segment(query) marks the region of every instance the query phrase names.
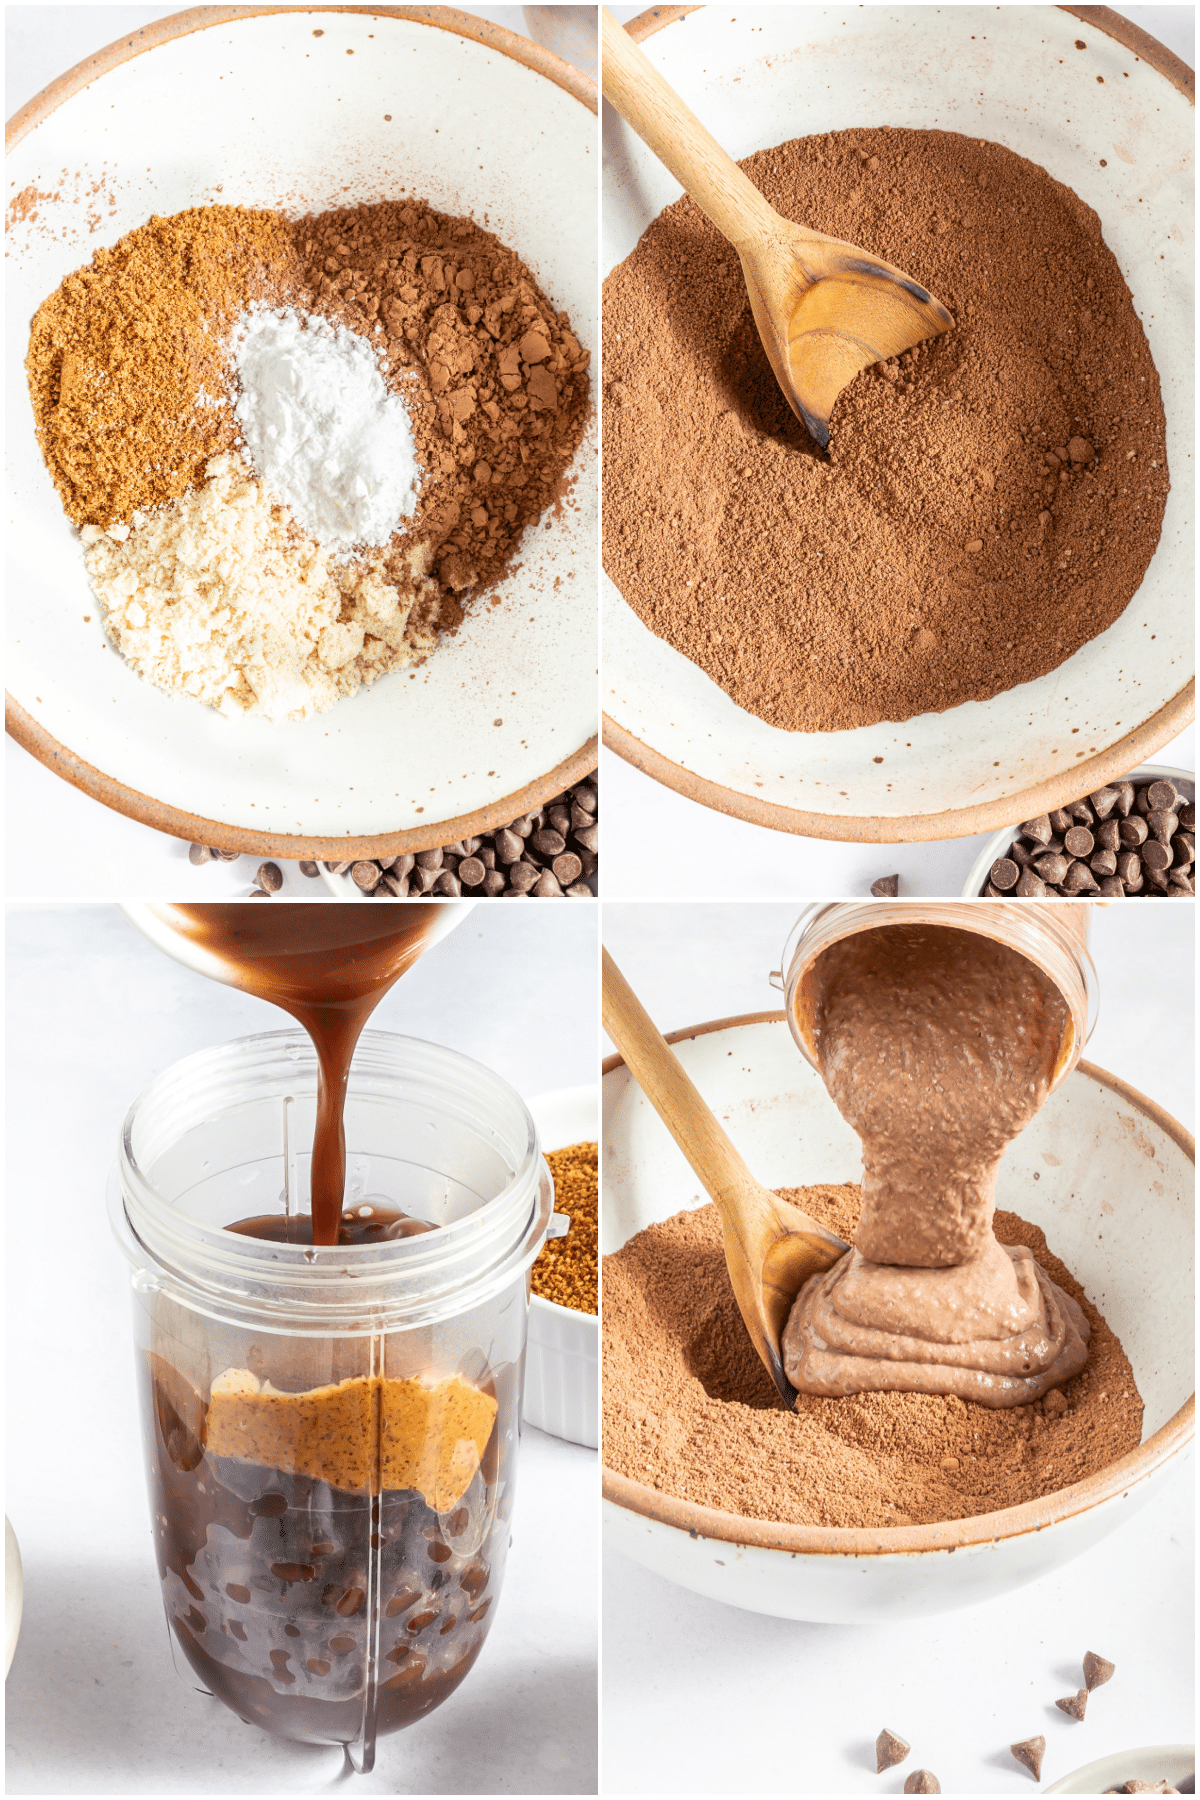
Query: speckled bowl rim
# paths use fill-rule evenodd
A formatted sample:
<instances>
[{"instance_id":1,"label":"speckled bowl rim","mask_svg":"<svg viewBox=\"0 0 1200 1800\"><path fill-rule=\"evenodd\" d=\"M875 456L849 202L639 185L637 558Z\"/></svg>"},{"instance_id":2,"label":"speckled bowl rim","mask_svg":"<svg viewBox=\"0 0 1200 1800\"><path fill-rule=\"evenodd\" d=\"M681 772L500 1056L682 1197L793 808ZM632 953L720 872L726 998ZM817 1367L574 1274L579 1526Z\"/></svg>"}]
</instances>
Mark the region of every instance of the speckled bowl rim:
<instances>
[{"instance_id":1,"label":"speckled bowl rim","mask_svg":"<svg viewBox=\"0 0 1200 1800\"><path fill-rule=\"evenodd\" d=\"M424 824L412 830L347 838L290 835L225 824L180 810L116 781L59 742L6 692L5 729L10 736L50 771L98 802L157 831L212 848L293 860L355 860L417 852L488 832L541 805L596 771L599 739L595 735L556 767L523 788L469 814ZM6 122L6 153L69 98L107 72L147 50L202 29L272 13L346 12L401 19L445 30L479 42L554 82L595 114L598 109L596 82L544 47L508 29L445 6L331 6L196 7L159 19L103 48L65 72L24 105Z\"/></svg>"},{"instance_id":2,"label":"speckled bowl rim","mask_svg":"<svg viewBox=\"0 0 1200 1800\"><path fill-rule=\"evenodd\" d=\"M1059 776L1050 777L1016 795L978 805L930 814L902 816L845 816L810 812L763 801L707 779L665 757L605 713L603 720L603 743L640 772L686 798L721 813L769 829L831 841L866 843L919 842L969 836L998 829L1056 808L1071 796L1072 786L1083 776L1083 791L1092 791L1121 776L1122 769L1146 761L1196 717L1194 675L1171 699L1113 745ZM1167 79L1194 104L1196 75L1182 60L1130 20L1107 7L1070 5L1059 8L1116 40ZM689 4L652 7L627 23L626 30L638 42L700 8Z\"/></svg>"},{"instance_id":3,"label":"speckled bowl rim","mask_svg":"<svg viewBox=\"0 0 1200 1800\"><path fill-rule=\"evenodd\" d=\"M948 1551L986 1546L1032 1534L1080 1515L1115 1498L1162 1467L1189 1443L1194 1434L1194 1392L1172 1417L1135 1450L1095 1474L1043 1498L987 1514L929 1525L865 1529L793 1525L752 1519L682 1500L621 1475L603 1465L603 1499L632 1513L701 1538L800 1556L880 1556ZM1161 1130L1195 1163L1195 1138L1164 1109L1124 1081L1084 1059L1075 1071L1108 1088ZM671 1044L728 1029L754 1024L786 1022L783 1011L766 1011L714 1020L666 1034ZM602 1077L625 1064L618 1053L603 1060Z\"/></svg>"}]
</instances>

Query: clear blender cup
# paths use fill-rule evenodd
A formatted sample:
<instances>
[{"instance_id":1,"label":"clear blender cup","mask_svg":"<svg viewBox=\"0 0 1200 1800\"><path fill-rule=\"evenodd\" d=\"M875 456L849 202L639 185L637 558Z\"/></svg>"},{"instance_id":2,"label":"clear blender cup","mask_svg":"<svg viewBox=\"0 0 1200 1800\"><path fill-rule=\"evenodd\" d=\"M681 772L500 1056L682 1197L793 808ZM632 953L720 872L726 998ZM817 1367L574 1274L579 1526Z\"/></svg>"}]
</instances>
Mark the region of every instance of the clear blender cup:
<instances>
[{"instance_id":1,"label":"clear blender cup","mask_svg":"<svg viewBox=\"0 0 1200 1800\"><path fill-rule=\"evenodd\" d=\"M377 1737L419 1719L453 1693L481 1651L500 1590L515 1484L530 1267L547 1233L553 1189L527 1108L499 1076L449 1049L386 1033L364 1031L355 1057L346 1107L347 1208L404 1212L438 1229L323 1249L241 1235L226 1228L237 1219L306 1210L317 1075L315 1052L299 1028L242 1039L189 1057L158 1076L128 1111L110 1189L110 1219L132 1271L137 1374L156 1554L176 1667L185 1680L278 1737L346 1747L356 1769L371 1769Z\"/></svg>"}]
</instances>

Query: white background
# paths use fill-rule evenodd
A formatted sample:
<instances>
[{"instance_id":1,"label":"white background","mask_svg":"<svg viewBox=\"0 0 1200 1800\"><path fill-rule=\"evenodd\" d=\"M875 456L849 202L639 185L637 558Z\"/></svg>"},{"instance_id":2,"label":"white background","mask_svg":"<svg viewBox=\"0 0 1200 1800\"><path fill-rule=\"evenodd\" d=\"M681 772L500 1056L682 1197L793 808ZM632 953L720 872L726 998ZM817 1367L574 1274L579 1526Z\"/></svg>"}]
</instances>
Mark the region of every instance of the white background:
<instances>
[{"instance_id":1,"label":"white background","mask_svg":"<svg viewBox=\"0 0 1200 1800\"><path fill-rule=\"evenodd\" d=\"M804 1624L750 1614L689 1593L614 1553L604 1556L603 1765L606 1792L900 1794L906 1777L921 1766L933 1770L946 1794L1016 1794L1035 1791L1006 1746L1036 1734L1046 1736L1045 1784L1102 1755L1142 1745L1191 1742L1193 1727L1193 1602L1194 1478L1189 1471L1095 1549L1048 1579L966 1612L872 1628ZM721 1017L777 1009L781 998L767 983L799 908L781 903L609 904L604 905L603 942L663 1032ZM1100 1017L1085 1056L1148 1094L1192 1130L1194 1123L1194 908L1182 903L1154 912L1122 904L1092 909L1091 949L1099 975ZM1085 1722L1072 1722L1053 1703L1082 1685L1079 1661L1089 1648L1118 1664L1116 1678L1092 1697ZM904 1765L876 1777L873 1744L885 1724L914 1746Z\"/></svg>"},{"instance_id":2,"label":"white background","mask_svg":"<svg viewBox=\"0 0 1200 1800\"><path fill-rule=\"evenodd\" d=\"M126 1267L108 1228L104 1194L124 1112L145 1084L170 1063L208 1044L290 1023L277 1009L194 975L153 949L113 907L11 908L8 916L7 1509L20 1542L25 1568L25 1618L5 1697L9 1793L322 1793L339 1785L342 1752L281 1744L184 1685L173 1670L151 1539L138 1418ZM595 1453L524 1427L512 1543L496 1624L463 1687L425 1720L379 1743L375 1775L352 1779L354 1793L570 1793L595 1791L598 1500ZM386 996L371 1023L452 1046L492 1067L526 1097L595 1080L597 1033L596 907L478 907Z\"/></svg>"}]
</instances>

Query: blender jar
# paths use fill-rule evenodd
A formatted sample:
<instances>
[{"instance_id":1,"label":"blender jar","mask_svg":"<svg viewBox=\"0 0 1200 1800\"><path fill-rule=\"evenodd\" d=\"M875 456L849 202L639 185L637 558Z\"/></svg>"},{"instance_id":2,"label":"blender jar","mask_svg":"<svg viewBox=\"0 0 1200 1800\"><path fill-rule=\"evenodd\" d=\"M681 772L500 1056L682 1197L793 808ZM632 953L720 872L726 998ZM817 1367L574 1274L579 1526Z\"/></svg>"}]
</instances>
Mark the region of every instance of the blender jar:
<instances>
[{"instance_id":1,"label":"blender jar","mask_svg":"<svg viewBox=\"0 0 1200 1800\"><path fill-rule=\"evenodd\" d=\"M1042 904L1034 901L908 901L873 899L859 902L815 903L802 911L784 945L780 970L771 973L771 982L784 991L787 1021L792 1034L805 1059L819 1069L814 1037L814 973L819 956L835 942L861 931L899 925L927 924L990 937L1032 961L1060 990L1069 1008L1069 1019L1059 1049L1050 1086L1052 1093L1075 1067L1094 1028L1098 1012L1097 974L1087 947L1090 908L1086 902Z\"/></svg>"},{"instance_id":2,"label":"blender jar","mask_svg":"<svg viewBox=\"0 0 1200 1800\"><path fill-rule=\"evenodd\" d=\"M251 1036L195 1055L164 1071L130 1107L110 1188L111 1221L132 1272L138 1385L156 1554L176 1666L183 1678L266 1730L293 1741L346 1746L356 1769L370 1770L377 1736L414 1722L451 1694L480 1654L501 1585L515 1483L530 1267L547 1233L553 1189L527 1108L500 1077L448 1048L366 1030L355 1055L345 1113L348 1152L345 1206L368 1219L373 1209L401 1211L437 1229L327 1249L242 1235L226 1228L242 1219L306 1212L317 1077L316 1056L305 1032L293 1029Z\"/></svg>"}]
</instances>

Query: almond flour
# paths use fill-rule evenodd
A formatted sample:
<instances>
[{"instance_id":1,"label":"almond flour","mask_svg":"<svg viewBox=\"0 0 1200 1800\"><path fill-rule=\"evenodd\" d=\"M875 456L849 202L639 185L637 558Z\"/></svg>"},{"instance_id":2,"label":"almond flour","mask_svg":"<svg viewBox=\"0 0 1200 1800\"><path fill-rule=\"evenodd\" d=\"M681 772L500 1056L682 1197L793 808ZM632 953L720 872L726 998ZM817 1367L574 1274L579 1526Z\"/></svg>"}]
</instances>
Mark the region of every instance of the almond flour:
<instances>
[{"instance_id":1,"label":"almond flour","mask_svg":"<svg viewBox=\"0 0 1200 1800\"><path fill-rule=\"evenodd\" d=\"M435 647L438 588L427 576L428 546L398 552L376 551L350 565L337 562L298 527L234 455L211 460L203 486L148 517L136 512L131 526L83 527L86 566L113 641L131 666L162 689L187 694L231 716L251 712L272 720L297 719L326 709L386 671L420 661Z\"/></svg>"}]
</instances>

